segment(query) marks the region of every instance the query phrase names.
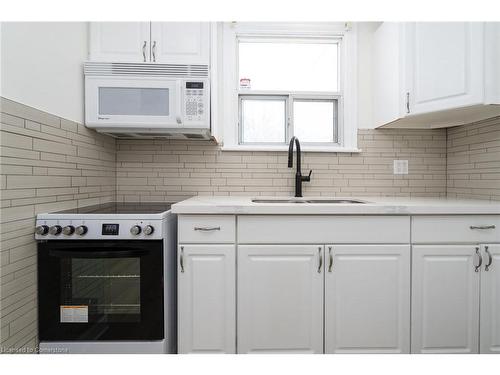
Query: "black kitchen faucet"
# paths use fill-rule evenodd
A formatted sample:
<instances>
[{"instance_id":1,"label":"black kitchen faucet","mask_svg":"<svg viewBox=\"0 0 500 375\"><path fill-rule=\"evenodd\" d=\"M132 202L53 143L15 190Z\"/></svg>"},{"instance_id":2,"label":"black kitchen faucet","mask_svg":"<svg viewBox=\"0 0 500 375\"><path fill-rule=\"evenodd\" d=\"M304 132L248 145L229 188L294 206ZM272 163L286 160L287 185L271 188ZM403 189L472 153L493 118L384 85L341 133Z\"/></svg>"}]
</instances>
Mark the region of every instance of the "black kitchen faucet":
<instances>
[{"instance_id":1,"label":"black kitchen faucet","mask_svg":"<svg viewBox=\"0 0 500 375\"><path fill-rule=\"evenodd\" d=\"M293 136L290 141L289 145L288 158L288 167L291 168L293 167L293 148L295 142L297 158L296 163L295 187L295 197L302 197L302 181L310 181L310 177L312 173L311 169L308 176L302 176L301 171L301 151L299 139Z\"/></svg>"}]
</instances>

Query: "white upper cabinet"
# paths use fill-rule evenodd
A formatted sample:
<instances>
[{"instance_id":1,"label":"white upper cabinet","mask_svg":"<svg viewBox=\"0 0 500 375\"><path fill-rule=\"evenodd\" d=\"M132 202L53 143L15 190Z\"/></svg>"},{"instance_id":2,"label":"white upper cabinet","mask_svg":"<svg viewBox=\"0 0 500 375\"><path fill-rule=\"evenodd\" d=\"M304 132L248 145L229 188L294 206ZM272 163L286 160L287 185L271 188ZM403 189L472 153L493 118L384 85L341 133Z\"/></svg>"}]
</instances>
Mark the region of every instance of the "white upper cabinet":
<instances>
[{"instance_id":1,"label":"white upper cabinet","mask_svg":"<svg viewBox=\"0 0 500 375\"><path fill-rule=\"evenodd\" d=\"M411 23L383 23L374 35L374 119L376 127L384 126L414 128L435 128L459 125L500 115L500 106L498 70L491 67L498 64L498 51L500 47L498 25L482 23L460 22L416 22Z\"/></svg>"},{"instance_id":2,"label":"white upper cabinet","mask_svg":"<svg viewBox=\"0 0 500 375\"><path fill-rule=\"evenodd\" d=\"M238 250L238 302L237 307L238 353L323 353L323 245L239 245Z\"/></svg>"},{"instance_id":3,"label":"white upper cabinet","mask_svg":"<svg viewBox=\"0 0 500 375\"><path fill-rule=\"evenodd\" d=\"M92 22L90 25L90 50L89 59L93 61L122 62L146 62L150 60L150 22Z\"/></svg>"},{"instance_id":4,"label":"white upper cabinet","mask_svg":"<svg viewBox=\"0 0 500 375\"><path fill-rule=\"evenodd\" d=\"M425 22L421 23L409 23L406 27L406 57L407 91L409 95L409 113L414 114L425 113L466 106L482 104L484 98L483 57L484 38L483 37L483 23L455 22Z\"/></svg>"},{"instance_id":5,"label":"white upper cabinet","mask_svg":"<svg viewBox=\"0 0 500 375\"><path fill-rule=\"evenodd\" d=\"M151 22L151 42L152 62L173 63L198 64L209 64L210 27L209 23L197 22Z\"/></svg>"},{"instance_id":6,"label":"white upper cabinet","mask_svg":"<svg viewBox=\"0 0 500 375\"><path fill-rule=\"evenodd\" d=\"M410 245L327 245L325 252L326 259L325 266L325 353L409 353L410 349Z\"/></svg>"},{"instance_id":7,"label":"white upper cabinet","mask_svg":"<svg viewBox=\"0 0 500 375\"><path fill-rule=\"evenodd\" d=\"M151 63L200 64L208 65L210 58L210 24L206 22L90 22L90 50L89 59L93 61L120 62L147 62Z\"/></svg>"}]
</instances>

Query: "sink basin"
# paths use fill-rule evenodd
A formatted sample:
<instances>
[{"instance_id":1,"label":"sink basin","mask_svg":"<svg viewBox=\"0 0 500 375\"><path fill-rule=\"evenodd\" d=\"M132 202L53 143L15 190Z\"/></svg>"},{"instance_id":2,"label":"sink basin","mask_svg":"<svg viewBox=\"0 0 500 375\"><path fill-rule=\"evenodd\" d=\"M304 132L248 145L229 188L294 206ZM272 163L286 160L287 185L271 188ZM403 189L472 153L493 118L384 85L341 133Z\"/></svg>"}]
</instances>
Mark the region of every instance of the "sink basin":
<instances>
[{"instance_id":1,"label":"sink basin","mask_svg":"<svg viewBox=\"0 0 500 375\"><path fill-rule=\"evenodd\" d=\"M286 204L290 203L303 204L363 204L367 203L364 201L353 199L285 199L275 198L259 199L257 198L252 200L253 203L281 203Z\"/></svg>"}]
</instances>

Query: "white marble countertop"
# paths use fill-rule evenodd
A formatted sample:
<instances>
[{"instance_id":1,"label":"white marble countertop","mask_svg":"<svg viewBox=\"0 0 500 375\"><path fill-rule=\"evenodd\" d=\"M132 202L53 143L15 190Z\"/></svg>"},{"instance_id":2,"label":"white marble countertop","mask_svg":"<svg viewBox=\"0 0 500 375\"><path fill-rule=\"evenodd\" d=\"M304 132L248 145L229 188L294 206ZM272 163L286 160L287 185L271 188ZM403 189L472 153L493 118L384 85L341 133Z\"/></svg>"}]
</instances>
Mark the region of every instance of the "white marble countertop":
<instances>
[{"instance_id":1,"label":"white marble countertop","mask_svg":"<svg viewBox=\"0 0 500 375\"><path fill-rule=\"evenodd\" d=\"M380 197L306 197L301 199L355 199L367 202L363 204L323 203L254 203L251 199L295 199L288 197L238 196L196 196L172 205L172 212L178 214L230 214L253 215L261 214L288 215L370 215L381 214L404 215L442 215L465 214L500 214L500 201L473 200L438 198L414 198L406 197L402 198Z\"/></svg>"}]
</instances>

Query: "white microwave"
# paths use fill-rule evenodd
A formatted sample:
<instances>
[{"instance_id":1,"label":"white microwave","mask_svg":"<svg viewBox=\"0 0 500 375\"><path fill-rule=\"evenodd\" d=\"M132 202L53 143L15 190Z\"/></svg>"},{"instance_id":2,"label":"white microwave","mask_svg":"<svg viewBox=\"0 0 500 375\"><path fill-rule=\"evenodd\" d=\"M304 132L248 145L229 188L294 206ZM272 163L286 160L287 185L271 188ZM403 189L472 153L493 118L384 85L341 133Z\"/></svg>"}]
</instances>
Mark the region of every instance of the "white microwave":
<instances>
[{"instance_id":1,"label":"white microwave","mask_svg":"<svg viewBox=\"0 0 500 375\"><path fill-rule=\"evenodd\" d=\"M87 126L101 132L120 137L140 137L201 138L205 139L210 137L210 82L208 76L208 66L199 66L159 64L99 63L85 63L85 122Z\"/></svg>"}]
</instances>

